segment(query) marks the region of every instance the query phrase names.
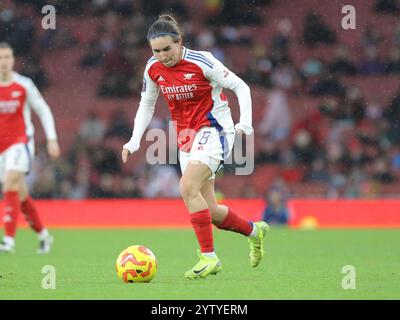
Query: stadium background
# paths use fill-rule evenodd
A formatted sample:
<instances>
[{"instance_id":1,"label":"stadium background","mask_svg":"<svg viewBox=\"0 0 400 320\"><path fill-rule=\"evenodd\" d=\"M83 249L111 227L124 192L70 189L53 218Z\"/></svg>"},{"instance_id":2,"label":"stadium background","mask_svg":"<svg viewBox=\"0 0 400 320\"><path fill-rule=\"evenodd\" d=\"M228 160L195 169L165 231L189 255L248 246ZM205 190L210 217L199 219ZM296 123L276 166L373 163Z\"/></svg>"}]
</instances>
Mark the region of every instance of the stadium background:
<instances>
[{"instance_id":1,"label":"stadium background","mask_svg":"<svg viewBox=\"0 0 400 320\"><path fill-rule=\"evenodd\" d=\"M146 61L151 55L145 37L147 28L159 13L168 12L176 16L183 29L185 46L195 49L210 51L251 86L253 99L253 113L255 132L255 172L249 176L233 175L233 166L227 168L215 181L220 199L253 199L251 215L262 215L264 200L275 199L290 208L291 199L371 199L397 198L400 190L400 137L399 132L400 93L399 88L400 60L400 28L398 2L385 0L351 1L356 10L356 30L344 30L341 25L343 3L336 1L275 1L271 0L237 1L123 1L2 1L0 20L0 39L12 43L17 57L17 71L33 78L54 112L63 156L59 161L49 162L45 150L43 131L36 120L36 138L37 156L28 181L35 198L54 199L179 198L179 167L171 165L150 166L145 159L146 143L127 165L122 166L120 159L121 146L129 139L140 95L142 75ZM169 114L166 104L159 98L151 128L167 129ZM44 30L41 25L44 15L40 11L45 4L54 5L57 13L56 30ZM238 120L239 110L235 96L227 92L234 118ZM386 216L383 225L399 225L397 216L393 212L390 218ZM377 212L386 203L377 201ZM355 213L367 215L364 208ZM330 208L334 202L324 202Z\"/></svg>"}]
</instances>

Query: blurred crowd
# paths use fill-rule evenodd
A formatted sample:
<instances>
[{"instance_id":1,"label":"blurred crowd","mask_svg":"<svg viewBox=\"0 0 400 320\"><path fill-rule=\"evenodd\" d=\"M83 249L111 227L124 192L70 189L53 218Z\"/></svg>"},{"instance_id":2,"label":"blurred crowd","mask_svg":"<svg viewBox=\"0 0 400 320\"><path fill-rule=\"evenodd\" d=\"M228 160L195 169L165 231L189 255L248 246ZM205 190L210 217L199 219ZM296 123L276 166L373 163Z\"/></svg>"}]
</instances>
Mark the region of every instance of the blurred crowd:
<instances>
[{"instance_id":1,"label":"blurred crowd","mask_svg":"<svg viewBox=\"0 0 400 320\"><path fill-rule=\"evenodd\" d=\"M97 96L128 100L140 92L142 77L136 66L145 64L140 49L146 46L146 30L157 15L164 12L173 13L181 23L186 47L210 51L228 66L233 68L229 47L248 47L249 59L237 73L249 84L264 91L267 97L262 118L256 120L256 166L277 165L292 169L293 174L284 182L290 187L290 183L315 183L327 185L325 196L333 198L342 197L369 197L373 195L375 184L389 184L400 182L400 89L387 103L379 99L367 99L361 88L345 80L354 77L400 77L400 22L394 26L389 39L370 23L363 28L361 38L352 46L342 43L332 27L315 11L309 12L304 18L303 30L300 36L295 32L291 19L281 18L270 42L266 43L262 37L254 37L254 30L265 25L268 8L277 4L274 0L188 1L171 0L163 1L94 0L89 2L48 0L42 1L14 1L0 12L0 39L11 43L22 62L20 72L33 78L41 90L52 85L40 62L48 50L84 47L85 53L80 57L79 65L82 70L93 69L102 70L103 77L97 88ZM125 113L117 111L107 120L101 118L93 111L86 110L87 114L83 120L71 148L60 161L49 164L44 150L37 150L37 160L28 180L36 197L82 198L95 197L179 197L179 168L173 165L153 166L142 164L127 173L120 163L119 153L122 143L130 138L132 122ZM83 43L69 29L60 27L51 32L39 33L32 18L33 12L45 4L53 4L61 16L85 16L101 21L92 40ZM328 47L331 55L310 56L300 64L293 57L293 47L300 45L306 48ZM370 1L375 15L395 15L399 13L398 2L387 0ZM319 101L317 106L295 115L293 102L297 97L310 97Z\"/></svg>"}]
</instances>

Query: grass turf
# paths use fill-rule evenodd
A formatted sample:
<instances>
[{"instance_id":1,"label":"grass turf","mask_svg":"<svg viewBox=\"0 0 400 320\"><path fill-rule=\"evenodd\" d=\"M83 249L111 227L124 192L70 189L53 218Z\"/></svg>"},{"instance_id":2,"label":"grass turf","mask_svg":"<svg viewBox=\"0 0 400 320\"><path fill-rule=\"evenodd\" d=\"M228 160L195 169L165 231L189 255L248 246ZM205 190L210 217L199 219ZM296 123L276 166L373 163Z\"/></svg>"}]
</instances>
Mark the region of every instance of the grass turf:
<instances>
[{"instance_id":1,"label":"grass turf","mask_svg":"<svg viewBox=\"0 0 400 320\"><path fill-rule=\"evenodd\" d=\"M273 227L267 235L265 243L266 254L258 269L249 266L247 239L240 235L218 230L214 232L216 250L223 265L222 271L219 275L200 280L185 280L182 274L197 262L195 237L191 230L106 230L52 230L55 240L52 252L48 255L39 256L35 253L38 244L36 235L27 229L19 230L17 237L17 251L14 255L0 254L0 299L173 299L218 299L400 299L400 232L395 230L297 230ZM133 244L141 244L149 247L157 255L159 269L154 281L146 284L126 284L117 279L114 267L115 260L120 251ZM353 265L356 271L356 290L342 290L342 266ZM41 272L44 265L53 265L56 271L56 289L42 289L41 283L45 275Z\"/></svg>"}]
</instances>

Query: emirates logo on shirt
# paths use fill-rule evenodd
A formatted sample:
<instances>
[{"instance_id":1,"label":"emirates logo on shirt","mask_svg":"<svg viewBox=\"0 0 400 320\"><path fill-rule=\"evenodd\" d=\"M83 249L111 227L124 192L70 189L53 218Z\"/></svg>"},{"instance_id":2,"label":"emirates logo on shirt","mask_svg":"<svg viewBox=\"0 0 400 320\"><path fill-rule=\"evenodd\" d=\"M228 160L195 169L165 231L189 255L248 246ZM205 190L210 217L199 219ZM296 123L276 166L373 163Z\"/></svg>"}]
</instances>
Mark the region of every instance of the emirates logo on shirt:
<instances>
[{"instance_id":1,"label":"emirates logo on shirt","mask_svg":"<svg viewBox=\"0 0 400 320\"><path fill-rule=\"evenodd\" d=\"M179 93L184 93L191 92L197 90L197 86L196 84L193 84L189 85L174 86L176 85L169 86L160 85L162 86L160 86L162 93L166 94Z\"/></svg>"},{"instance_id":2,"label":"emirates logo on shirt","mask_svg":"<svg viewBox=\"0 0 400 320\"><path fill-rule=\"evenodd\" d=\"M195 83L190 85L185 85L177 86L173 85L171 86L167 86L161 85L160 88L162 93L166 96L169 101L174 101L191 99L195 97L194 96L193 91L196 91L198 87Z\"/></svg>"},{"instance_id":3,"label":"emirates logo on shirt","mask_svg":"<svg viewBox=\"0 0 400 320\"><path fill-rule=\"evenodd\" d=\"M0 101L0 113L2 114L6 114L15 113L20 105L20 101L18 100L10 100L8 101Z\"/></svg>"}]
</instances>

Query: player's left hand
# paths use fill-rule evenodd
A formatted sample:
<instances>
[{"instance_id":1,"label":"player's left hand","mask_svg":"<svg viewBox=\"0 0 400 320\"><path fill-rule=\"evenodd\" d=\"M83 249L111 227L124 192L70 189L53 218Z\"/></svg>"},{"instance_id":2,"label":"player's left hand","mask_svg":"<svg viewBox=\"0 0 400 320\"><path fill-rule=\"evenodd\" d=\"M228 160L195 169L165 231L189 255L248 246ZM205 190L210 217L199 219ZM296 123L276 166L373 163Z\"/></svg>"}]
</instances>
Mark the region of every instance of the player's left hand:
<instances>
[{"instance_id":1,"label":"player's left hand","mask_svg":"<svg viewBox=\"0 0 400 320\"><path fill-rule=\"evenodd\" d=\"M240 135L249 135L253 134L253 130L254 131L252 127L248 125L240 123L237 123L235 126L235 131Z\"/></svg>"},{"instance_id":2,"label":"player's left hand","mask_svg":"<svg viewBox=\"0 0 400 320\"><path fill-rule=\"evenodd\" d=\"M53 160L57 159L60 155L60 148L58 143L57 140L48 140L47 143L47 151L49 155Z\"/></svg>"}]
</instances>

